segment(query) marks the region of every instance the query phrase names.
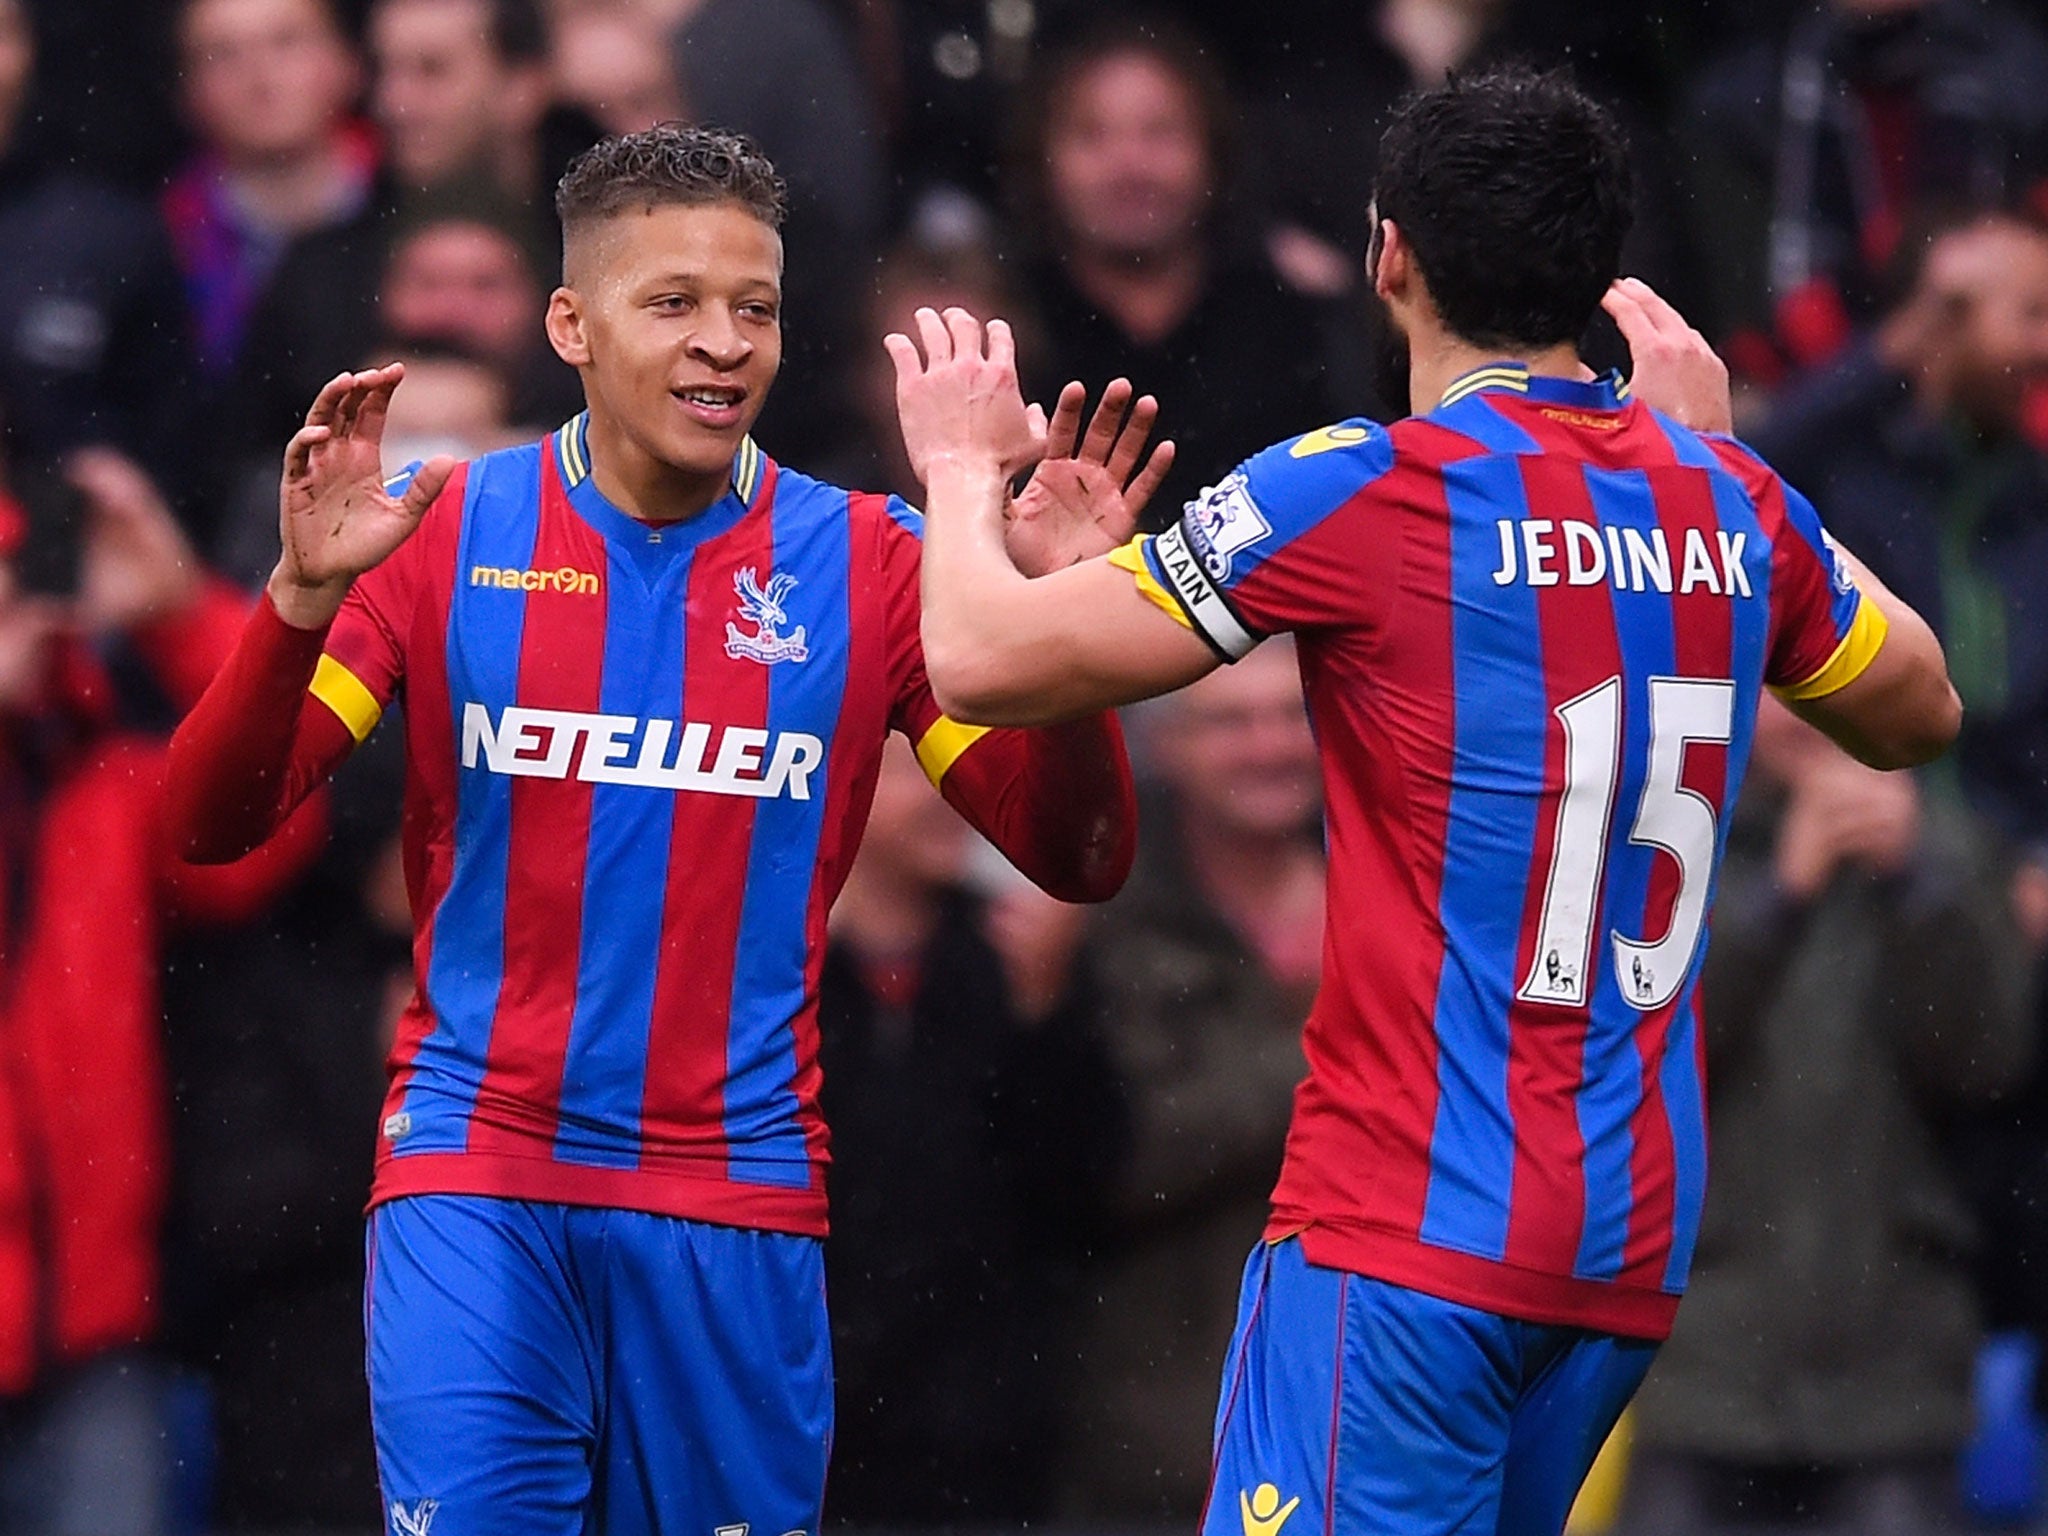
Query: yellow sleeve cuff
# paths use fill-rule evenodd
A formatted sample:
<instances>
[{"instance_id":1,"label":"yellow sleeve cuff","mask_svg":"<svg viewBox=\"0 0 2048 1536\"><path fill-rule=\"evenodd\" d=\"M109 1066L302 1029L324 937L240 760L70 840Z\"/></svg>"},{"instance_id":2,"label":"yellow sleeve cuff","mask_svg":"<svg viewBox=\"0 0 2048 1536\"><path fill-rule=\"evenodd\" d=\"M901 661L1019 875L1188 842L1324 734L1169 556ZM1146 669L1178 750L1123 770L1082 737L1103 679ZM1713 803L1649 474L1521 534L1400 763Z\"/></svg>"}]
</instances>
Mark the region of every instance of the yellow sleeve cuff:
<instances>
[{"instance_id":1,"label":"yellow sleeve cuff","mask_svg":"<svg viewBox=\"0 0 2048 1536\"><path fill-rule=\"evenodd\" d=\"M988 733L989 727L963 725L942 714L916 743L914 749L918 761L934 788L940 787L947 772L966 751Z\"/></svg>"},{"instance_id":2,"label":"yellow sleeve cuff","mask_svg":"<svg viewBox=\"0 0 2048 1536\"><path fill-rule=\"evenodd\" d=\"M348 669L329 655L323 654L320 658L313 678L308 686L309 694L326 706L338 717L359 744L366 739L381 717L382 707L368 688Z\"/></svg>"},{"instance_id":3,"label":"yellow sleeve cuff","mask_svg":"<svg viewBox=\"0 0 2048 1536\"><path fill-rule=\"evenodd\" d=\"M1826 663L1804 682L1774 687L1773 691L1784 701L1797 702L1820 698L1839 691L1860 676L1876 657L1888 633L1888 621L1876 603L1860 593L1857 610L1848 632Z\"/></svg>"},{"instance_id":4,"label":"yellow sleeve cuff","mask_svg":"<svg viewBox=\"0 0 2048 1536\"><path fill-rule=\"evenodd\" d=\"M1153 575L1142 548L1145 536L1141 535L1110 552L1107 557L1110 564L1131 573L1141 594L1183 627L1192 630L1193 626L1181 604Z\"/></svg>"}]
</instances>

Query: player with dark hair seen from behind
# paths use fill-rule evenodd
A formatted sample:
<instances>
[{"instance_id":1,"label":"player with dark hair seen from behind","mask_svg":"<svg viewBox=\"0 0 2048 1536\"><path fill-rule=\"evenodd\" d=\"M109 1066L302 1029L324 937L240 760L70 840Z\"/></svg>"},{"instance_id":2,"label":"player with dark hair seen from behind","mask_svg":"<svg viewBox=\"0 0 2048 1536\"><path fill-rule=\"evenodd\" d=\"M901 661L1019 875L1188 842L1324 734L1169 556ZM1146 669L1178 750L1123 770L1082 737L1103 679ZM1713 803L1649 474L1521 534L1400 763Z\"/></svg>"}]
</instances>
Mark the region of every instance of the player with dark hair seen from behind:
<instances>
[{"instance_id":1,"label":"player with dark hair seen from behind","mask_svg":"<svg viewBox=\"0 0 2048 1536\"><path fill-rule=\"evenodd\" d=\"M1711 889L1765 685L1871 765L1905 767L1942 752L1960 723L1939 647L1926 625L1829 540L1806 501L1722 430L1727 376L1683 321L1642 284L1615 281L1631 207L1624 144L1609 114L1561 76L1511 70L1455 79L1406 103L1384 135L1368 275L1409 347L1410 420L1329 426L1255 454L1158 535L1032 581L1004 556L1004 486L1039 453L1042 434L1016 392L1006 326L921 311L921 343L892 336L907 445L929 491L923 625L933 689L957 718L1045 723L1177 688L1291 630L1322 757L1331 855L1324 971L1271 1222L1249 1265L1219 1413L1208 1536L1273 1536L1291 1530L1557 1536L1591 1461L1669 1330L1691 1259L1706 1172L1696 989ZM1636 389L1586 368L1576 342L1604 302L1635 352Z\"/></svg>"},{"instance_id":2,"label":"player with dark hair seen from behind","mask_svg":"<svg viewBox=\"0 0 2048 1536\"><path fill-rule=\"evenodd\" d=\"M1093 712L1050 730L964 729L940 714L925 683L916 616L921 518L895 498L838 491L766 459L748 434L780 366L781 181L751 140L670 124L599 144L563 176L564 279L547 304L549 340L582 377L588 409L539 442L458 464L440 457L386 480L378 446L401 367L337 376L287 448L281 496L282 556L235 656L175 737L169 779L172 829L187 857L216 861L258 843L403 692L408 774L404 861L415 924L415 991L392 1050L370 1217L368 1331L373 1424L388 1522L400 1534L817 1531L832 1410L821 1258L828 1134L819 1113L817 990L827 914L860 838L889 730L901 731L944 796L1049 893L1100 901L1124 880L1134 837L1129 770L1113 716ZM1060 399L1048 429L1071 450L1043 466L1012 507L1016 557L1046 570L1127 532L1170 453L1139 463L1153 408L1119 394L1082 435L1078 385Z\"/></svg>"}]
</instances>

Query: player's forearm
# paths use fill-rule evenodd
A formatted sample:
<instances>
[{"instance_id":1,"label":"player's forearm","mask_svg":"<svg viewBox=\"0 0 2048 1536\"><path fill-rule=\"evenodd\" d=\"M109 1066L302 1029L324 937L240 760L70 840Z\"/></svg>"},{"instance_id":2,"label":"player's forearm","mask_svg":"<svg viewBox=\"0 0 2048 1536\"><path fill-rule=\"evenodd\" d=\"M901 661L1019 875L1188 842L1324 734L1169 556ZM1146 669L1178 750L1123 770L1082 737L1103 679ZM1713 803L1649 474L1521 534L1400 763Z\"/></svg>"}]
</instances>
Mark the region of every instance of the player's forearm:
<instances>
[{"instance_id":1,"label":"player's forearm","mask_svg":"<svg viewBox=\"0 0 2048 1536\"><path fill-rule=\"evenodd\" d=\"M215 863L238 858L263 842L345 753L352 740L339 720L305 708L306 691L321 654L326 628L307 630L287 624L267 597L250 616L235 649L173 736L167 765L165 818L173 852L190 862Z\"/></svg>"},{"instance_id":2,"label":"player's forearm","mask_svg":"<svg viewBox=\"0 0 2048 1536\"><path fill-rule=\"evenodd\" d=\"M922 630L925 659L935 699L949 716L964 723L988 725L1041 725L1092 713L1110 701L1088 687L1084 669L1075 666L1078 636L1071 633L1086 617L1072 613L1056 592L1057 576L1031 580L1015 569L1006 550L1003 514L1008 490L999 464L951 457L934 464L930 472L922 574Z\"/></svg>"},{"instance_id":3,"label":"player's forearm","mask_svg":"<svg viewBox=\"0 0 2048 1536\"><path fill-rule=\"evenodd\" d=\"M1009 859L1044 891L1062 901L1086 903L1107 900L1123 887L1135 857L1137 816L1134 784L1121 730L1114 714L1100 713L1062 724L1015 733L1021 763L990 831Z\"/></svg>"}]
</instances>

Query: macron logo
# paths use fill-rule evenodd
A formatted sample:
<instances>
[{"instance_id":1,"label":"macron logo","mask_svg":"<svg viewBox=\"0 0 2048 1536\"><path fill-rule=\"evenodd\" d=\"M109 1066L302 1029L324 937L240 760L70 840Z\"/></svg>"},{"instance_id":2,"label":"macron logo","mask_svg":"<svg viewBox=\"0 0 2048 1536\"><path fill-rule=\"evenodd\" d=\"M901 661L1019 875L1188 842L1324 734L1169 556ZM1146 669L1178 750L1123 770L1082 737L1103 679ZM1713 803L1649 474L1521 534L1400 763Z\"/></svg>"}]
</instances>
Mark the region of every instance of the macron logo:
<instances>
[{"instance_id":1,"label":"macron logo","mask_svg":"<svg viewBox=\"0 0 2048 1536\"><path fill-rule=\"evenodd\" d=\"M516 569L477 565L470 572L470 585L533 592L555 592L576 595L595 595L601 587L597 573L582 571L566 566L551 570Z\"/></svg>"},{"instance_id":2,"label":"macron logo","mask_svg":"<svg viewBox=\"0 0 2048 1536\"><path fill-rule=\"evenodd\" d=\"M511 776L627 785L755 798L811 799L811 778L824 762L824 744L816 735L696 722L508 706L494 719L482 703L466 702L462 716L461 766Z\"/></svg>"}]
</instances>

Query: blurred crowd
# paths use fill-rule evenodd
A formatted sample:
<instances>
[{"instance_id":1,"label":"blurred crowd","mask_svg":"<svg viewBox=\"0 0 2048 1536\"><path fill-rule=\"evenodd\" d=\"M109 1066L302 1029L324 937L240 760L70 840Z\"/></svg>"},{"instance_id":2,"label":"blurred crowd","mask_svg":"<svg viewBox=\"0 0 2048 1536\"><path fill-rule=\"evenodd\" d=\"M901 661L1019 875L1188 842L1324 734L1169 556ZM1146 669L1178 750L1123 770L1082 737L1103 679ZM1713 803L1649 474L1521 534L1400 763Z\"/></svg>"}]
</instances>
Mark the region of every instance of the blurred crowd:
<instances>
[{"instance_id":1,"label":"blurred crowd","mask_svg":"<svg viewBox=\"0 0 2048 1536\"><path fill-rule=\"evenodd\" d=\"M1735 370L1740 428L1880 576L1936 624L1969 713L1959 751L1918 778L1870 774L1781 711L1763 721L1721 880L1705 998L1716 1163L1691 1299L1621 1438L1619 1505L1586 1516L1633 1532L1935 1531L2043 1518L2040 1342L2048 1337L2048 1062L2038 984L2048 916L2048 4L2001 0L1188 0L1139 8L1102 0L0 0L0 1532L374 1529L378 1516L361 1361L361 1216L389 1025L410 983L391 726L256 859L216 872L171 864L155 832L164 735L217 665L274 557L277 455L319 385L340 369L405 359L386 462L487 451L547 431L581 404L539 321L559 263L551 190L567 159L602 134L682 117L754 134L788 177L785 368L757 434L767 451L826 479L915 497L879 339L925 303L1011 317L1032 392L1125 376L1157 396L1180 458L1154 520L1265 443L1347 416L1405 414L1405 383L1361 277L1379 121L1405 90L1508 55L1571 64L1631 125L1641 205L1627 260L1709 333ZM1092 912L1043 899L975 842L898 750L831 930L820 1030L835 1158L830 1256L840 1408L827 1517L852 1526L1188 1526L1208 1487L1208 1422L1241 1266L1276 1172L1322 946L1321 786L1290 649L1278 642L1130 720L1146 798L1139 868L1122 896Z\"/></svg>"}]
</instances>

